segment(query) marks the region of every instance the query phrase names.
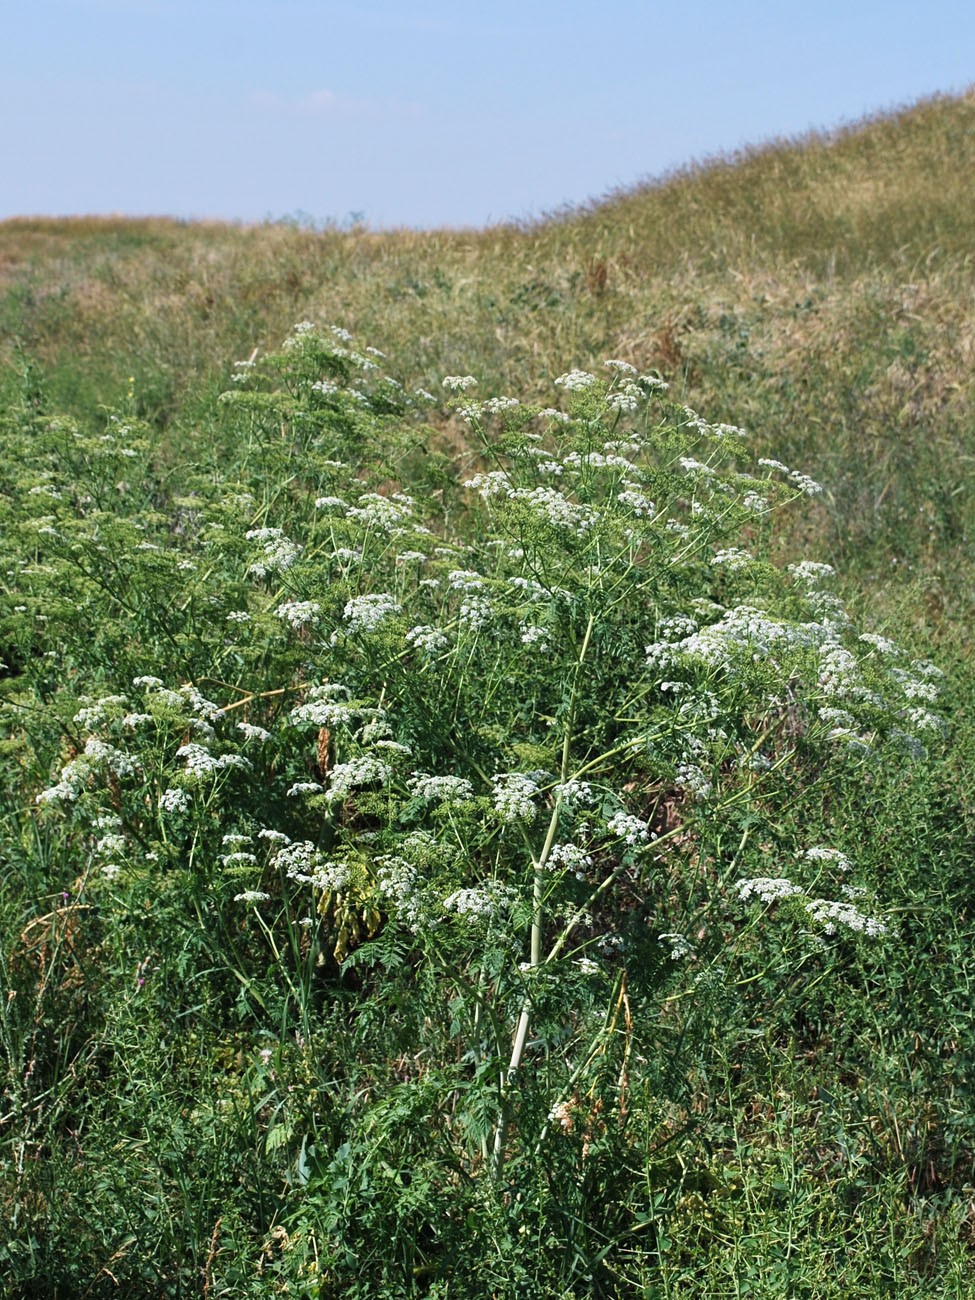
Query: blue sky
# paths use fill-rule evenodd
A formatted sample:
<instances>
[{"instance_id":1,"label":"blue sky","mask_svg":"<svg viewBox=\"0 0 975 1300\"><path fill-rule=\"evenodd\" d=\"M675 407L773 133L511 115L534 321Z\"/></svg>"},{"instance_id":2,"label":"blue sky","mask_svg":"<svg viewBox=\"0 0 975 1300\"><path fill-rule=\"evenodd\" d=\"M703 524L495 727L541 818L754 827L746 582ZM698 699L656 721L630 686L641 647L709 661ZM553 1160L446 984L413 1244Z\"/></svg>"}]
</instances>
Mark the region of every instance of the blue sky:
<instances>
[{"instance_id":1,"label":"blue sky","mask_svg":"<svg viewBox=\"0 0 975 1300\"><path fill-rule=\"evenodd\" d=\"M301 212L322 221L360 213L370 225L477 225L509 218L530 218L723 150L854 119L938 91L961 91L975 79L975 4L948 0L903 0L693 0L657 2L545 0L383 0L348 3L307 0L0 0L2 146L0 150L0 215L120 213L258 220Z\"/></svg>"}]
</instances>

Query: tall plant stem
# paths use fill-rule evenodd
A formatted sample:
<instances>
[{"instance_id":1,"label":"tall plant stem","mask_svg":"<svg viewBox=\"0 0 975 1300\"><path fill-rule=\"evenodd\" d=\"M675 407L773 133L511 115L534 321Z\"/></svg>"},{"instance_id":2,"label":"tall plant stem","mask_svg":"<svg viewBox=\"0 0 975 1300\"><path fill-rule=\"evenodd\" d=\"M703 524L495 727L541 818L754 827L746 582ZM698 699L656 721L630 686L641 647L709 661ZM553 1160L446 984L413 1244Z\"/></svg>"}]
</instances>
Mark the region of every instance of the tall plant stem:
<instances>
[{"instance_id":1,"label":"tall plant stem","mask_svg":"<svg viewBox=\"0 0 975 1300\"><path fill-rule=\"evenodd\" d=\"M522 1060L530 1024L531 1009L529 995L525 993L513 1039L511 1057L501 1088L501 1108L494 1141L493 1158L493 1174L497 1179L503 1167L505 1135L510 1116L510 1090ZM545 885L545 868L557 835L562 796L561 790L556 796L548 828L541 852L533 862L533 910L530 940L530 969L536 968L544 962L542 953ZM569 776L569 763L580 677L590 643L596 617L591 612L574 670L561 754L560 782L563 786Z\"/></svg>"}]
</instances>

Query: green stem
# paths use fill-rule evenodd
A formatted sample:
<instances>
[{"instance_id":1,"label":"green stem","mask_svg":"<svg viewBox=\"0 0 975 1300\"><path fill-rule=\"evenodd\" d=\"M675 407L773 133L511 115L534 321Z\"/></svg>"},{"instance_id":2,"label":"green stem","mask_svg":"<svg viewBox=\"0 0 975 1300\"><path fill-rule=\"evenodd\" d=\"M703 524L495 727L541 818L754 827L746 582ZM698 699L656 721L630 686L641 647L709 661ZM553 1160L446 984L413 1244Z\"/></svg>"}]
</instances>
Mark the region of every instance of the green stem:
<instances>
[{"instance_id":1,"label":"green stem","mask_svg":"<svg viewBox=\"0 0 975 1300\"><path fill-rule=\"evenodd\" d=\"M545 868L557 834L563 796L559 793L556 797L544 843L538 858L533 861L533 911L530 942L530 969L537 968L543 961L542 953L545 883L544 878ZM504 1139L510 1112L510 1088L521 1062L530 1024L530 1000L526 992L513 1039L511 1056L502 1087L501 1110L495 1136L493 1158L493 1171L496 1178L500 1175L504 1159ZM590 644L596 615L590 614L574 672L563 742L560 769L560 783L565 784L569 771L569 761L580 675Z\"/></svg>"}]
</instances>

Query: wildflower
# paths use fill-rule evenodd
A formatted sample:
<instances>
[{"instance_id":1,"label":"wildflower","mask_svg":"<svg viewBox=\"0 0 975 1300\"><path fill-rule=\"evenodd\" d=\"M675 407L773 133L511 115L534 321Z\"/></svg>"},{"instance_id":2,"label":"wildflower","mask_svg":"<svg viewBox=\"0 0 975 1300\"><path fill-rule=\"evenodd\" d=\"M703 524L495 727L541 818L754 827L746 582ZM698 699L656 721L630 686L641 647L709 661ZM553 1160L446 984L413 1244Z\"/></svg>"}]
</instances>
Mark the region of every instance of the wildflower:
<instances>
[{"instance_id":1,"label":"wildflower","mask_svg":"<svg viewBox=\"0 0 975 1300\"><path fill-rule=\"evenodd\" d=\"M585 879L586 872L592 868L593 862L591 855L574 843L554 844L545 864L548 869L553 870L560 868L573 872L579 880Z\"/></svg>"},{"instance_id":2,"label":"wildflower","mask_svg":"<svg viewBox=\"0 0 975 1300\"><path fill-rule=\"evenodd\" d=\"M872 938L881 936L887 932L887 925L862 913L850 903L815 899L806 904L805 910L814 920L823 926L826 933L831 935L835 933L838 925Z\"/></svg>"},{"instance_id":3,"label":"wildflower","mask_svg":"<svg viewBox=\"0 0 975 1300\"><path fill-rule=\"evenodd\" d=\"M850 860L840 851L822 846L813 846L805 850L801 856L806 860L816 862L824 862L841 871L848 871L851 867Z\"/></svg>"},{"instance_id":4,"label":"wildflower","mask_svg":"<svg viewBox=\"0 0 975 1300\"><path fill-rule=\"evenodd\" d=\"M248 890L234 896L234 902L256 903L270 900L270 895L264 892L255 890Z\"/></svg>"},{"instance_id":5,"label":"wildflower","mask_svg":"<svg viewBox=\"0 0 975 1300\"><path fill-rule=\"evenodd\" d=\"M598 382L595 376L579 369L574 369L554 379L555 385L563 387L568 391L578 391L589 387Z\"/></svg>"},{"instance_id":6,"label":"wildflower","mask_svg":"<svg viewBox=\"0 0 975 1300\"><path fill-rule=\"evenodd\" d=\"M472 376L446 376L441 380L443 387L451 391L466 391L476 386L478 381Z\"/></svg>"},{"instance_id":7,"label":"wildflower","mask_svg":"<svg viewBox=\"0 0 975 1300\"><path fill-rule=\"evenodd\" d=\"M509 397L496 397L485 401L481 405L481 410L486 413L493 414L497 414L521 405L517 398Z\"/></svg>"},{"instance_id":8,"label":"wildflower","mask_svg":"<svg viewBox=\"0 0 975 1300\"><path fill-rule=\"evenodd\" d=\"M592 806L595 801L595 795L590 784L576 779L571 779L563 783L556 784L553 788L554 796L570 808L581 806Z\"/></svg>"},{"instance_id":9,"label":"wildflower","mask_svg":"<svg viewBox=\"0 0 975 1300\"><path fill-rule=\"evenodd\" d=\"M285 620L296 630L309 625L313 626L317 623L320 612L320 605L313 601L292 601L283 603L275 611L276 616Z\"/></svg>"},{"instance_id":10,"label":"wildflower","mask_svg":"<svg viewBox=\"0 0 975 1300\"><path fill-rule=\"evenodd\" d=\"M176 752L176 757L185 758L187 774L195 778L201 778L206 775L211 775L228 768L234 767L248 771L252 765L244 756L234 753L229 753L219 756L215 755L203 746L196 743L191 742L181 746Z\"/></svg>"},{"instance_id":11,"label":"wildflower","mask_svg":"<svg viewBox=\"0 0 975 1300\"><path fill-rule=\"evenodd\" d=\"M789 476L793 482L800 490L805 495L811 497L822 493L824 489L822 485L809 477L797 471L790 471Z\"/></svg>"},{"instance_id":12,"label":"wildflower","mask_svg":"<svg viewBox=\"0 0 975 1300\"><path fill-rule=\"evenodd\" d=\"M344 616L349 625L349 631L354 633L359 632L371 633L379 629L387 619L402 612L402 607L389 593L375 593L355 597L346 603L344 610Z\"/></svg>"},{"instance_id":13,"label":"wildflower","mask_svg":"<svg viewBox=\"0 0 975 1300\"><path fill-rule=\"evenodd\" d=\"M734 886L738 890L740 901L745 902L753 895L766 904L802 894L802 889L784 877L776 878L761 877L757 878L740 880Z\"/></svg>"},{"instance_id":14,"label":"wildflower","mask_svg":"<svg viewBox=\"0 0 975 1300\"><path fill-rule=\"evenodd\" d=\"M258 839L263 839L271 843L284 844L290 844L290 837L278 830L271 828L262 828L257 834Z\"/></svg>"},{"instance_id":15,"label":"wildflower","mask_svg":"<svg viewBox=\"0 0 975 1300\"><path fill-rule=\"evenodd\" d=\"M331 770L328 796L330 803L343 798L355 788L388 781L392 774L390 766L372 754L365 754L345 763L338 764Z\"/></svg>"},{"instance_id":16,"label":"wildflower","mask_svg":"<svg viewBox=\"0 0 975 1300\"><path fill-rule=\"evenodd\" d=\"M791 576L799 581L812 584L824 579L835 576L835 570L831 565L807 560L788 565L788 571Z\"/></svg>"},{"instance_id":17,"label":"wildflower","mask_svg":"<svg viewBox=\"0 0 975 1300\"><path fill-rule=\"evenodd\" d=\"M658 934L657 941L669 947L671 960L677 961L694 954L694 950L686 936L680 933L667 933Z\"/></svg>"},{"instance_id":18,"label":"wildflower","mask_svg":"<svg viewBox=\"0 0 975 1300\"><path fill-rule=\"evenodd\" d=\"M655 504L642 493L632 489L626 489L617 494L618 503L638 518L649 518L655 513Z\"/></svg>"},{"instance_id":19,"label":"wildflower","mask_svg":"<svg viewBox=\"0 0 975 1300\"><path fill-rule=\"evenodd\" d=\"M304 548L286 537L280 528L261 528L248 531L245 535L246 540L258 542L263 549L262 557L250 565L247 571L257 577L265 577L276 572L282 572L293 566Z\"/></svg>"},{"instance_id":20,"label":"wildflower","mask_svg":"<svg viewBox=\"0 0 975 1300\"><path fill-rule=\"evenodd\" d=\"M605 400L608 408L620 412L631 412L638 409L642 400L642 392L633 384L628 384L617 391L608 395Z\"/></svg>"},{"instance_id":21,"label":"wildflower","mask_svg":"<svg viewBox=\"0 0 975 1300\"><path fill-rule=\"evenodd\" d=\"M409 521L415 508L415 501L406 495L398 493L389 498L377 493L364 493L358 499L358 505L347 509L347 517L367 526L389 531Z\"/></svg>"},{"instance_id":22,"label":"wildflower","mask_svg":"<svg viewBox=\"0 0 975 1300\"><path fill-rule=\"evenodd\" d=\"M712 787L701 768L693 764L684 763L677 768L676 778L679 785L684 789L691 793L694 799L700 801L706 800L712 792Z\"/></svg>"},{"instance_id":23,"label":"wildflower","mask_svg":"<svg viewBox=\"0 0 975 1300\"><path fill-rule=\"evenodd\" d=\"M236 723L237 728L242 734L245 740L253 740L263 744L271 738L271 733L265 729L243 721Z\"/></svg>"},{"instance_id":24,"label":"wildflower","mask_svg":"<svg viewBox=\"0 0 975 1300\"><path fill-rule=\"evenodd\" d=\"M649 827L645 821L620 811L614 814L607 823L607 829L614 835L625 840L626 844L632 847L650 840L650 832Z\"/></svg>"},{"instance_id":25,"label":"wildflower","mask_svg":"<svg viewBox=\"0 0 975 1300\"><path fill-rule=\"evenodd\" d=\"M431 656L444 649L449 645L449 640L443 632L429 625L419 625L410 629L406 634L407 643Z\"/></svg>"},{"instance_id":26,"label":"wildflower","mask_svg":"<svg viewBox=\"0 0 975 1300\"><path fill-rule=\"evenodd\" d=\"M501 815L504 822L510 824L520 820L532 822L536 815L536 809L531 800L540 792L539 779L544 779L545 775L539 772L523 773L514 772L495 775L492 779L494 806Z\"/></svg>"},{"instance_id":27,"label":"wildflower","mask_svg":"<svg viewBox=\"0 0 975 1300\"><path fill-rule=\"evenodd\" d=\"M408 784L411 795L422 800L451 803L465 802L473 798L473 789L469 780L449 775L432 775L425 773L415 773L410 779Z\"/></svg>"},{"instance_id":28,"label":"wildflower","mask_svg":"<svg viewBox=\"0 0 975 1300\"><path fill-rule=\"evenodd\" d=\"M754 562L753 558L748 552L736 547L731 547L716 552L711 561L712 565L726 567L731 571L739 571L747 568Z\"/></svg>"},{"instance_id":29,"label":"wildflower","mask_svg":"<svg viewBox=\"0 0 975 1300\"><path fill-rule=\"evenodd\" d=\"M488 625L492 618L494 611L491 602L485 597L475 595L469 597L461 604L458 614L459 620L474 631L478 631Z\"/></svg>"},{"instance_id":30,"label":"wildflower","mask_svg":"<svg viewBox=\"0 0 975 1300\"><path fill-rule=\"evenodd\" d=\"M443 900L442 906L445 911L453 911L470 924L484 923L488 924L505 913L510 907L514 899L512 892L497 881L489 881L480 888L462 889L456 891Z\"/></svg>"},{"instance_id":31,"label":"wildflower","mask_svg":"<svg viewBox=\"0 0 975 1300\"><path fill-rule=\"evenodd\" d=\"M325 788L316 782L297 782L290 787L286 792L286 797L295 797L305 794L309 794L322 793Z\"/></svg>"},{"instance_id":32,"label":"wildflower","mask_svg":"<svg viewBox=\"0 0 975 1300\"><path fill-rule=\"evenodd\" d=\"M159 811L167 813L186 813L192 805L191 797L186 790L176 787L172 787L165 790L160 796L158 802Z\"/></svg>"}]
</instances>

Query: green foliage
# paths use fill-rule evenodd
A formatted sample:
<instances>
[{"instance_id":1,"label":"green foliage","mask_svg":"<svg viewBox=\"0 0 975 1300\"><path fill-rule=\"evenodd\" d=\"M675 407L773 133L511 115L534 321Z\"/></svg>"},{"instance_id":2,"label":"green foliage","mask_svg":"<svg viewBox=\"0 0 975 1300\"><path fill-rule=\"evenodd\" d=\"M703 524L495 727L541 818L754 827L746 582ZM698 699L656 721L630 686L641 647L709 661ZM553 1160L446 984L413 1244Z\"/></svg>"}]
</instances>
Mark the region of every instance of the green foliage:
<instances>
[{"instance_id":1,"label":"green foliage","mask_svg":"<svg viewBox=\"0 0 975 1300\"><path fill-rule=\"evenodd\" d=\"M441 399L400 384L344 331L301 323L278 351L244 365L185 445L160 445L130 398L95 419L54 415L26 363L2 424L3 887L3 1198L14 1228L0 1255L15 1295L493 1296L880 1295L964 1285L971 1148L965 922L972 903L966 816L941 754L956 681L850 617L826 564L778 561L780 519L820 496L820 486L674 400L660 377L617 360L555 380L555 405L473 396L470 376L444 378ZM427 422L439 401L466 427L463 452L450 456ZM843 1263L825 1271L820 1240L831 1240Z\"/></svg>"}]
</instances>

